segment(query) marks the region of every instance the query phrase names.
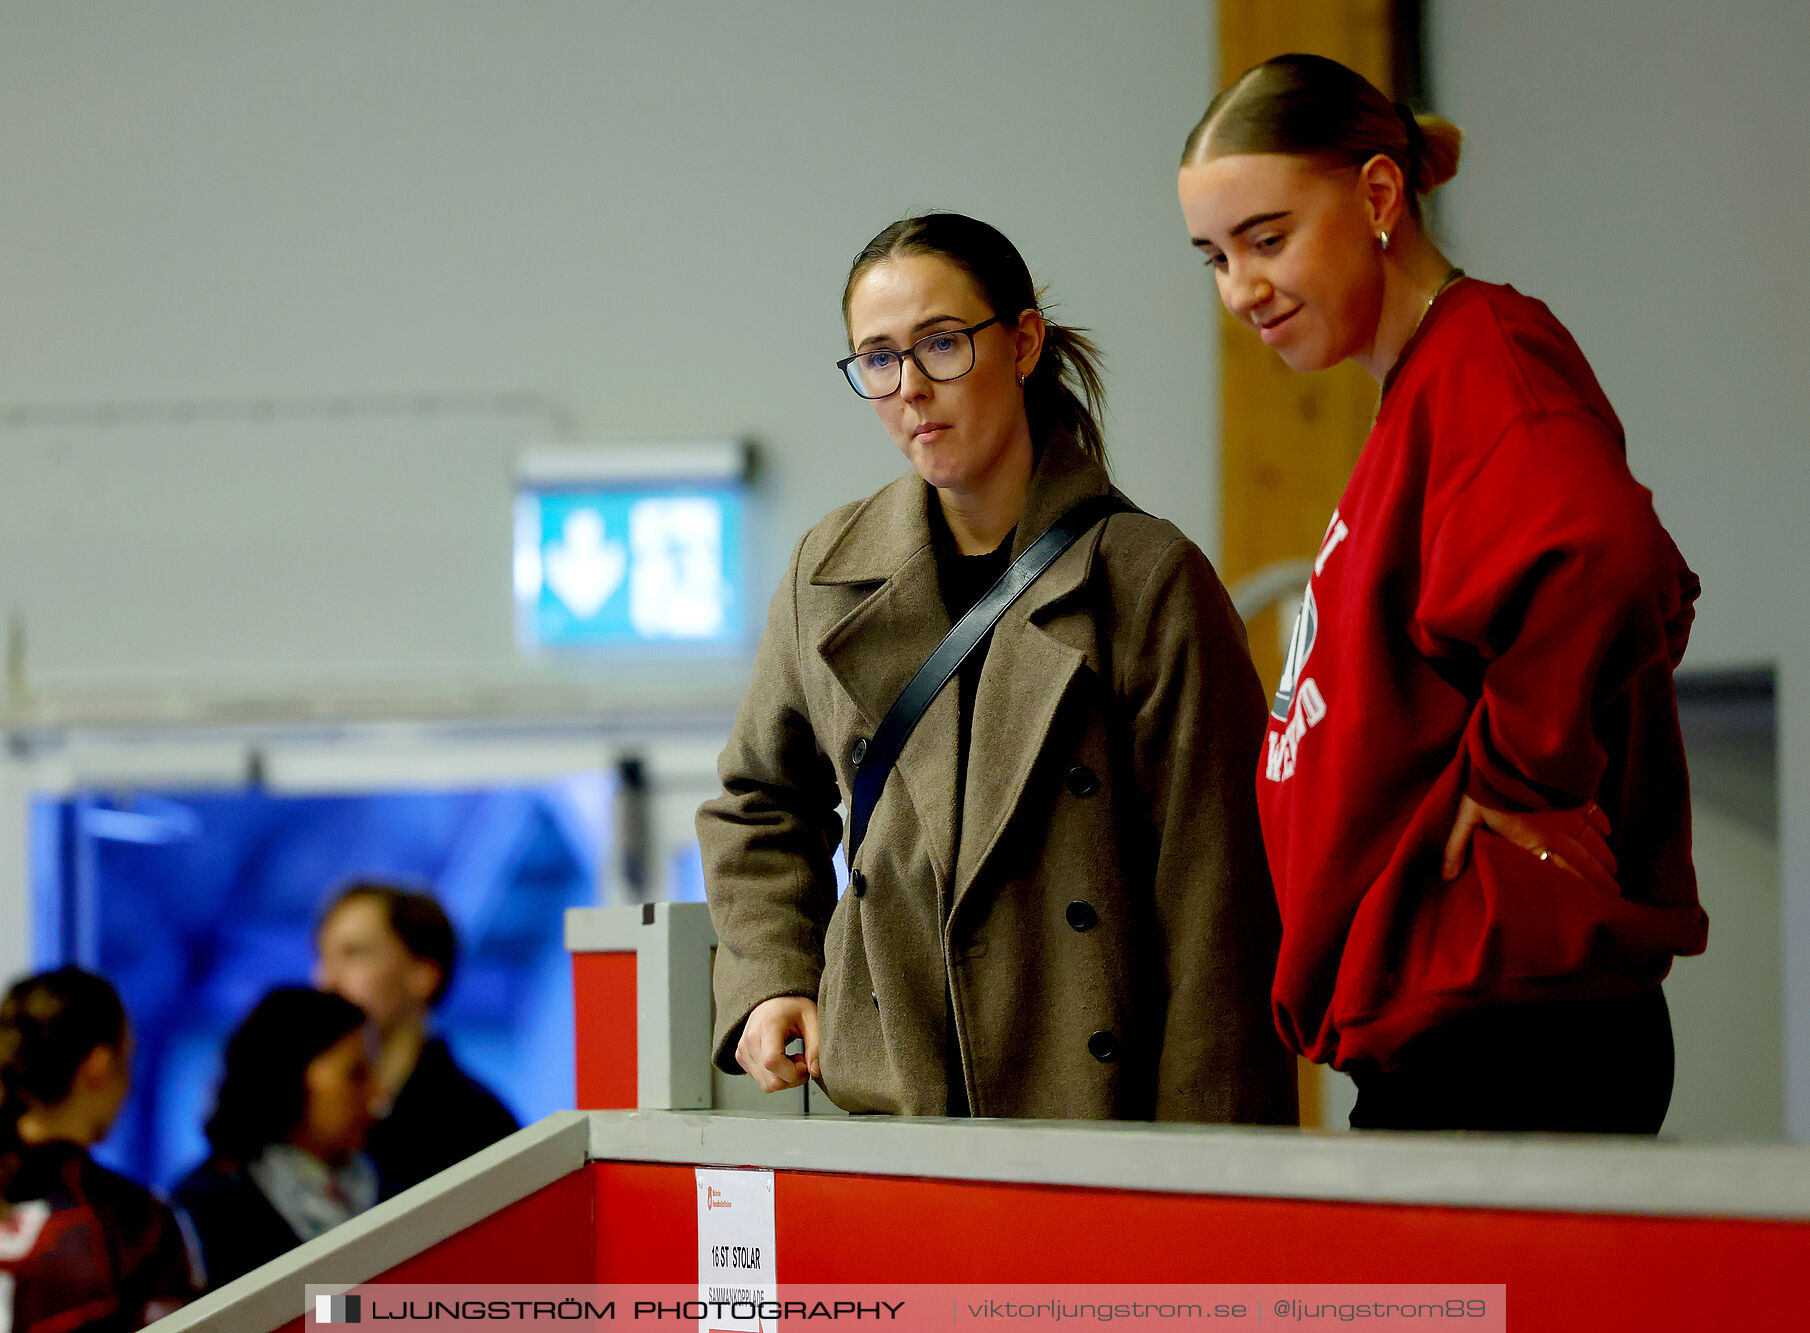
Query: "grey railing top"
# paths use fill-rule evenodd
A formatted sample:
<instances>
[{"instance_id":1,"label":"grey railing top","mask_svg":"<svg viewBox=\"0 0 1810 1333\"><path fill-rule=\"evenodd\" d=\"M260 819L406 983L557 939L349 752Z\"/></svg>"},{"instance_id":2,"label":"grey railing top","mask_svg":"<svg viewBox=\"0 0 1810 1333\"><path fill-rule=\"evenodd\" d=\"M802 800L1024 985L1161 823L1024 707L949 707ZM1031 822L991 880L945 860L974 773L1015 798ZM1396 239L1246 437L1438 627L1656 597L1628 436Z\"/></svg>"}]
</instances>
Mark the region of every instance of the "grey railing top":
<instances>
[{"instance_id":1,"label":"grey railing top","mask_svg":"<svg viewBox=\"0 0 1810 1333\"><path fill-rule=\"evenodd\" d=\"M1489 1135L1469 1133L1356 1133L1118 1122L972 1121L875 1117L801 1117L715 1112L627 1111L590 1113L592 1160L632 1160L1286 1199L1664 1216L1810 1219L1810 1148L1788 1145L1688 1145L1592 1136Z\"/></svg>"}]
</instances>

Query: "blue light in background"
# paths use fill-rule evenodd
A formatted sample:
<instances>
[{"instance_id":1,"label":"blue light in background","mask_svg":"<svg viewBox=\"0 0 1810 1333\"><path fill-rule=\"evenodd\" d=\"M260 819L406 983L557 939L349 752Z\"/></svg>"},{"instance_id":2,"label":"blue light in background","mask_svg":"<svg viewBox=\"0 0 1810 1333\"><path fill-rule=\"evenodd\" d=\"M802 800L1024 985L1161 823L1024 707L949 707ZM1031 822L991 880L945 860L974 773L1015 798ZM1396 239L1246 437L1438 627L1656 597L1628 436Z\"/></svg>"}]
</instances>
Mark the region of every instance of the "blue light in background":
<instances>
[{"instance_id":1,"label":"blue light in background","mask_svg":"<svg viewBox=\"0 0 1810 1333\"><path fill-rule=\"evenodd\" d=\"M110 977L122 995L136 1034L132 1096L98 1158L153 1186L166 1187L206 1154L202 1125L211 1108L225 1037L270 985L309 979L315 920L332 890L350 876L368 874L432 888L452 918L462 943L453 985L434 1019L463 1065L500 1095L525 1125L574 1102L570 963L563 941L564 910L596 902L597 861L609 838L609 779L602 772L528 786L308 796L249 791L84 792L33 801L34 967L77 961Z\"/></svg>"},{"instance_id":2,"label":"blue light in background","mask_svg":"<svg viewBox=\"0 0 1810 1333\"><path fill-rule=\"evenodd\" d=\"M621 650L688 655L737 651L744 639L744 494L740 484L600 486L525 485L516 498L515 579L518 641L525 650Z\"/></svg>"}]
</instances>

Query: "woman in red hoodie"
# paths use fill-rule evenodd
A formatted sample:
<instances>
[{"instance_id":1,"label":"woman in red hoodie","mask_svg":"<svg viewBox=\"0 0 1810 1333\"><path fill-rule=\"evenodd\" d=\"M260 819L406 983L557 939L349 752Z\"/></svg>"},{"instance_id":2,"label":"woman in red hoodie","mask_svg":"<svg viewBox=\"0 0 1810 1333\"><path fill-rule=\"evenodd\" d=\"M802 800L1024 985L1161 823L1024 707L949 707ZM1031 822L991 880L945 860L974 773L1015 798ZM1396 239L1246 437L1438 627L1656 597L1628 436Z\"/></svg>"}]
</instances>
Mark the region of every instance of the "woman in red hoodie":
<instances>
[{"instance_id":1,"label":"woman in red hoodie","mask_svg":"<svg viewBox=\"0 0 1810 1333\"><path fill-rule=\"evenodd\" d=\"M1331 59L1288 54L1250 69L1216 98L1187 141L1178 183L1183 215L1227 307L1298 371L1355 360L1381 383L1378 416L1320 548L1272 714L1258 781L1261 819L1285 928L1272 1002L1280 1030L1297 1051L1351 1073L1360 1091L1352 1126L1657 1133L1669 1102L1674 1068L1670 1024L1659 985L1675 955L1701 952L1707 934L1690 855L1688 786L1672 681L1699 588L1628 468L1621 426L1575 342L1542 303L1457 270L1422 228L1419 198L1455 174L1461 135L1448 121L1413 114Z\"/></svg>"}]
</instances>

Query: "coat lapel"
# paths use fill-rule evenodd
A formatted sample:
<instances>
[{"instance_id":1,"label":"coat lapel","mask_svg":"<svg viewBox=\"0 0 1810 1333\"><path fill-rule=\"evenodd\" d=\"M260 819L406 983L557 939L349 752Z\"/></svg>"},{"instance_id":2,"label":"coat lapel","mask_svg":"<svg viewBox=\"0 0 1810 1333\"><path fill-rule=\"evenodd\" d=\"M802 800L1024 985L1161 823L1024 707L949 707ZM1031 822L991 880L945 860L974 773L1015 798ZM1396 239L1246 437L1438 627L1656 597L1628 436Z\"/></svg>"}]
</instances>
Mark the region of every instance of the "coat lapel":
<instances>
[{"instance_id":1,"label":"coat lapel","mask_svg":"<svg viewBox=\"0 0 1810 1333\"><path fill-rule=\"evenodd\" d=\"M825 633L817 645L819 654L862 716L865 736L871 737L892 703L951 628L942 600L926 511L927 487L914 475L906 475L877 494L854 515L810 577L817 586L877 584L877 589ZM904 783L943 886L950 884L955 858L956 812L954 802L959 701L953 688L942 691L923 715L901 753L891 780Z\"/></svg>"},{"instance_id":2,"label":"coat lapel","mask_svg":"<svg viewBox=\"0 0 1810 1333\"><path fill-rule=\"evenodd\" d=\"M978 684L967 765L954 898L957 906L985 865L1020 802L1034 768L1044 752L1056 713L1084 664L1094 631L1090 617L1077 626L1059 619L1063 606L1087 585L1100 537L1099 525L1069 548L1019 599L997 625ZM1065 436L1058 436L1047 445L1033 480L1027 508L1014 541L1014 559L1075 504L1110 491L1108 475Z\"/></svg>"},{"instance_id":3,"label":"coat lapel","mask_svg":"<svg viewBox=\"0 0 1810 1333\"><path fill-rule=\"evenodd\" d=\"M893 780L904 782L943 886L953 884L952 905L973 881L1004 831L1044 747L1059 705L1085 661L1091 621L1078 634L1059 611L1088 582L1099 537L1098 527L1064 553L1012 607L996 627L978 686L966 772L958 854L954 803L960 701L953 685L944 689L923 716L899 758ZM926 509L926 486L913 474L886 487L856 511L811 575L813 586L877 584L875 590L820 638L817 651L860 712L869 737L899 693L951 628L942 600ZM1075 503L1111 490L1107 474L1064 435L1046 444L1013 545L1014 559Z\"/></svg>"}]
</instances>

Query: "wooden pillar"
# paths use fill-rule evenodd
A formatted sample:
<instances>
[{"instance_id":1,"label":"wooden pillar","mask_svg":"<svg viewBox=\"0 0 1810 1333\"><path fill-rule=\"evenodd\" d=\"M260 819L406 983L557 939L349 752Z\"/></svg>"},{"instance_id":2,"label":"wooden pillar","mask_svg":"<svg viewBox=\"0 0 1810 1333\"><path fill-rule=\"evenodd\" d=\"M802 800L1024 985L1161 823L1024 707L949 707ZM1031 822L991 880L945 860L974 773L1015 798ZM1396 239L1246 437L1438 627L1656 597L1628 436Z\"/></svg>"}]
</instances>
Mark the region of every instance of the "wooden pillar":
<instances>
[{"instance_id":1,"label":"wooden pillar","mask_svg":"<svg viewBox=\"0 0 1810 1333\"><path fill-rule=\"evenodd\" d=\"M1220 327L1222 402L1222 575L1229 585L1273 563L1313 557L1374 419L1379 387L1364 370L1349 362L1313 375L1296 372L1222 309ZM1294 51L1329 56L1357 70L1392 97L1411 97L1419 92L1419 0L1218 0L1219 87L1266 58ZM1289 629L1272 606L1249 623L1252 652L1267 691L1274 691L1282 668L1281 634ZM1303 1124L1322 1124L1322 1069L1302 1060L1300 1086Z\"/></svg>"}]
</instances>

